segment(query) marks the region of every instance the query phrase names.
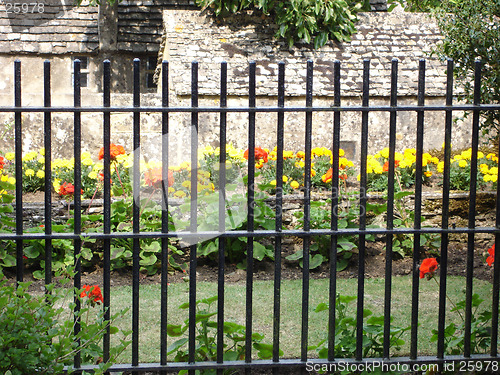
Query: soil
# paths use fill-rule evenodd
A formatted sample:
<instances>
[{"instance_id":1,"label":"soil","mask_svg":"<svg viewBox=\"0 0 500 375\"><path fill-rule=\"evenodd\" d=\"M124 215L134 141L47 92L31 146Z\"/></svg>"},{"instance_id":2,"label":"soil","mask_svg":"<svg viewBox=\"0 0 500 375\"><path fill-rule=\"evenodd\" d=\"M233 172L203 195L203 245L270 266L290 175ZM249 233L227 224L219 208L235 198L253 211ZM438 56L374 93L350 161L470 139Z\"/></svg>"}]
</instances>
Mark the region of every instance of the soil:
<instances>
[{"instance_id":1,"label":"soil","mask_svg":"<svg viewBox=\"0 0 500 375\"><path fill-rule=\"evenodd\" d=\"M385 242L381 240L367 243L365 258L365 278L384 278L386 261ZM448 248L448 275L466 277L467 243L463 241L450 241ZM300 239L290 239L284 242L281 269L281 276L283 280L303 279L303 272L296 261L289 261L284 258L302 247ZM485 259L486 249L492 245L484 241L475 243L474 266L473 277L482 280L492 283L493 279L493 269L486 264ZM206 282L218 282L218 264L199 258L196 270L197 281ZM259 262L257 260L254 264L253 281L274 280L274 263L270 260L266 260ZM246 283L247 272L232 264L225 264L224 281L227 283ZM103 279L103 269L97 266L90 269L83 269L81 280L82 285L102 285ZM392 276L398 276L411 275L413 261L411 257L393 259L392 264ZM110 279L111 286L132 285L132 270L112 270ZM337 278L343 279L352 278L358 278L358 255L354 253L347 268L337 273ZM330 271L328 262L324 262L322 265L310 271L310 279L321 279L329 277ZM182 283L188 281L190 276L189 270L182 272L177 270L168 274L168 283ZM31 290L36 291L44 291L44 280L37 280L32 278L32 270L27 269L23 281L32 281ZM140 274L140 284L159 284L161 280L160 272L154 275ZM15 278L15 271L6 269L4 273L12 282ZM436 257L440 263L440 256L433 254L422 254L421 259L429 256ZM478 252L477 249L484 249L484 252ZM188 262L188 258L179 261ZM439 267L436 275L440 273Z\"/></svg>"}]
</instances>

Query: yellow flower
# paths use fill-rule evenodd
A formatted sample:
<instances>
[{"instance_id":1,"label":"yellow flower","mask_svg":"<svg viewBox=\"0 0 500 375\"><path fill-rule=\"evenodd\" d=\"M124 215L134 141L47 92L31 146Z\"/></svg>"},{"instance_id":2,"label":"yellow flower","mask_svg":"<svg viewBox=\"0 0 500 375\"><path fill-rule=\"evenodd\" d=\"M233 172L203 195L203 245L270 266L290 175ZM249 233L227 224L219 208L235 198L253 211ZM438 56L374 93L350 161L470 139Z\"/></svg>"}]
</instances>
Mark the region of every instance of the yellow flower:
<instances>
[{"instance_id":1,"label":"yellow flower","mask_svg":"<svg viewBox=\"0 0 500 375\"><path fill-rule=\"evenodd\" d=\"M171 170L175 172L179 172L181 169L181 167L179 166L171 166L170 165L169 170Z\"/></svg>"},{"instance_id":2,"label":"yellow flower","mask_svg":"<svg viewBox=\"0 0 500 375\"><path fill-rule=\"evenodd\" d=\"M300 168L304 168L305 164L304 161L300 160L296 162L295 163L295 167Z\"/></svg>"},{"instance_id":3,"label":"yellow flower","mask_svg":"<svg viewBox=\"0 0 500 375\"><path fill-rule=\"evenodd\" d=\"M191 182L187 180L185 181L183 181L181 185L184 187L189 189L191 186Z\"/></svg>"},{"instance_id":4,"label":"yellow flower","mask_svg":"<svg viewBox=\"0 0 500 375\"><path fill-rule=\"evenodd\" d=\"M343 157L345 154L344 150L343 149L339 149L339 157Z\"/></svg>"},{"instance_id":5,"label":"yellow flower","mask_svg":"<svg viewBox=\"0 0 500 375\"><path fill-rule=\"evenodd\" d=\"M13 185L16 183L16 179L13 177L9 177L7 181L9 183Z\"/></svg>"},{"instance_id":6,"label":"yellow flower","mask_svg":"<svg viewBox=\"0 0 500 375\"><path fill-rule=\"evenodd\" d=\"M168 193L174 193L175 192L175 188L171 187L168 188Z\"/></svg>"},{"instance_id":7,"label":"yellow flower","mask_svg":"<svg viewBox=\"0 0 500 375\"><path fill-rule=\"evenodd\" d=\"M385 148L380 151L380 155L386 159L390 158L389 157L389 148L387 147Z\"/></svg>"},{"instance_id":8,"label":"yellow flower","mask_svg":"<svg viewBox=\"0 0 500 375\"><path fill-rule=\"evenodd\" d=\"M277 181L276 180L272 180L271 182L270 180L270 185L275 186L277 185Z\"/></svg>"},{"instance_id":9,"label":"yellow flower","mask_svg":"<svg viewBox=\"0 0 500 375\"><path fill-rule=\"evenodd\" d=\"M89 166L93 165L93 163L92 159L88 158L84 158L86 159L82 159L82 165Z\"/></svg>"},{"instance_id":10,"label":"yellow flower","mask_svg":"<svg viewBox=\"0 0 500 375\"><path fill-rule=\"evenodd\" d=\"M14 160L15 156L15 153L13 152L9 152L5 154L5 158L10 161Z\"/></svg>"},{"instance_id":11,"label":"yellow flower","mask_svg":"<svg viewBox=\"0 0 500 375\"><path fill-rule=\"evenodd\" d=\"M496 175L491 175L490 178L492 182L496 183L498 178L498 176Z\"/></svg>"},{"instance_id":12,"label":"yellow flower","mask_svg":"<svg viewBox=\"0 0 500 375\"><path fill-rule=\"evenodd\" d=\"M25 175L28 177L31 177L35 175L35 171L32 169L28 169L25 171Z\"/></svg>"},{"instance_id":13,"label":"yellow flower","mask_svg":"<svg viewBox=\"0 0 500 375\"><path fill-rule=\"evenodd\" d=\"M59 191L60 189L61 183L61 179L56 178L53 182L53 186L55 191Z\"/></svg>"},{"instance_id":14,"label":"yellow flower","mask_svg":"<svg viewBox=\"0 0 500 375\"><path fill-rule=\"evenodd\" d=\"M477 155L478 159L484 158L484 153L480 151L479 150Z\"/></svg>"},{"instance_id":15,"label":"yellow flower","mask_svg":"<svg viewBox=\"0 0 500 375\"><path fill-rule=\"evenodd\" d=\"M294 155L293 151L284 151L283 153L283 157L284 159L293 158L294 156Z\"/></svg>"},{"instance_id":16,"label":"yellow flower","mask_svg":"<svg viewBox=\"0 0 500 375\"><path fill-rule=\"evenodd\" d=\"M282 177L283 182L287 183L286 182L288 181L288 177L284 175Z\"/></svg>"},{"instance_id":17,"label":"yellow flower","mask_svg":"<svg viewBox=\"0 0 500 375\"><path fill-rule=\"evenodd\" d=\"M180 168L183 169L190 169L190 162L184 161L186 162L181 163Z\"/></svg>"},{"instance_id":18,"label":"yellow flower","mask_svg":"<svg viewBox=\"0 0 500 375\"><path fill-rule=\"evenodd\" d=\"M490 153L488 154L487 154L486 158L492 160L492 158L496 156L494 153ZM6 157L7 159L7 155L6 153Z\"/></svg>"},{"instance_id":19,"label":"yellow flower","mask_svg":"<svg viewBox=\"0 0 500 375\"><path fill-rule=\"evenodd\" d=\"M97 176L97 172L93 171L91 171L88 175L89 178L93 179L97 179L98 175Z\"/></svg>"},{"instance_id":20,"label":"yellow flower","mask_svg":"<svg viewBox=\"0 0 500 375\"><path fill-rule=\"evenodd\" d=\"M32 152L28 152L22 159L24 161L30 161L35 159L36 157L37 159L38 153L35 151L30 151Z\"/></svg>"},{"instance_id":21,"label":"yellow flower","mask_svg":"<svg viewBox=\"0 0 500 375\"><path fill-rule=\"evenodd\" d=\"M444 163L445 162L441 161L437 164L437 170L439 173L443 173L444 171Z\"/></svg>"},{"instance_id":22,"label":"yellow flower","mask_svg":"<svg viewBox=\"0 0 500 375\"><path fill-rule=\"evenodd\" d=\"M36 173L36 177L41 178L39 179L43 179L45 176L45 172L42 170L38 170Z\"/></svg>"},{"instance_id":23,"label":"yellow flower","mask_svg":"<svg viewBox=\"0 0 500 375\"><path fill-rule=\"evenodd\" d=\"M383 167L381 166L377 166L374 168L373 169L376 174L382 174L383 172Z\"/></svg>"},{"instance_id":24,"label":"yellow flower","mask_svg":"<svg viewBox=\"0 0 500 375\"><path fill-rule=\"evenodd\" d=\"M359 173L357 176L357 181L360 181L361 177L361 176Z\"/></svg>"},{"instance_id":25,"label":"yellow flower","mask_svg":"<svg viewBox=\"0 0 500 375\"><path fill-rule=\"evenodd\" d=\"M180 190L179 190L175 192L174 195L175 197L182 198L186 196L186 193L184 191Z\"/></svg>"},{"instance_id":26,"label":"yellow flower","mask_svg":"<svg viewBox=\"0 0 500 375\"><path fill-rule=\"evenodd\" d=\"M316 171L313 169L311 169L311 177L315 177L316 175Z\"/></svg>"},{"instance_id":27,"label":"yellow flower","mask_svg":"<svg viewBox=\"0 0 500 375\"><path fill-rule=\"evenodd\" d=\"M459 167L463 168L467 167L468 164L466 160L460 160L459 163Z\"/></svg>"},{"instance_id":28,"label":"yellow flower","mask_svg":"<svg viewBox=\"0 0 500 375\"><path fill-rule=\"evenodd\" d=\"M293 189L297 189L301 186L300 185L297 181L293 180L290 184L290 185Z\"/></svg>"},{"instance_id":29,"label":"yellow flower","mask_svg":"<svg viewBox=\"0 0 500 375\"><path fill-rule=\"evenodd\" d=\"M426 177L431 177L432 175L432 171L425 171L424 174Z\"/></svg>"},{"instance_id":30,"label":"yellow flower","mask_svg":"<svg viewBox=\"0 0 500 375\"><path fill-rule=\"evenodd\" d=\"M299 151L296 153L296 157L303 159L305 158L305 152L303 151Z\"/></svg>"},{"instance_id":31,"label":"yellow flower","mask_svg":"<svg viewBox=\"0 0 500 375\"><path fill-rule=\"evenodd\" d=\"M483 174L483 179L486 183L487 182L491 181L491 177L493 176L486 174L484 176Z\"/></svg>"},{"instance_id":32,"label":"yellow flower","mask_svg":"<svg viewBox=\"0 0 500 375\"><path fill-rule=\"evenodd\" d=\"M498 167L492 167L491 170L490 168L488 173L491 175L498 175Z\"/></svg>"},{"instance_id":33,"label":"yellow flower","mask_svg":"<svg viewBox=\"0 0 500 375\"><path fill-rule=\"evenodd\" d=\"M7 182L9 177L7 175L3 175L0 177L0 181L5 182Z\"/></svg>"}]
</instances>

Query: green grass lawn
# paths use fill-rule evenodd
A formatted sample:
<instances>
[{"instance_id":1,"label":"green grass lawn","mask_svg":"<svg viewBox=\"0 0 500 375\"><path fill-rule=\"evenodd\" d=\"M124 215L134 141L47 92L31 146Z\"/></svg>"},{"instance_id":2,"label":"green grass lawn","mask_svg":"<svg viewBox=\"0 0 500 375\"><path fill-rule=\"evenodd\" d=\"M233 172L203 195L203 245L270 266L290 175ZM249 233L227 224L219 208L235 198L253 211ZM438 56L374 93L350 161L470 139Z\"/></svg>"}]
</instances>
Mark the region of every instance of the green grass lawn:
<instances>
[{"instance_id":1,"label":"green grass lawn","mask_svg":"<svg viewBox=\"0 0 500 375\"><path fill-rule=\"evenodd\" d=\"M145 285L140 287L140 363L159 362L160 344L160 285ZM300 358L301 326L301 302L302 284L301 280L286 280L282 282L281 313L281 332L280 347L284 354L284 358ZM436 343L430 342L431 330L437 329L438 315L438 287L434 280L423 279L420 283L419 310L419 336L418 349L420 354L427 355L436 353ZM272 343L273 285L272 281L255 281L254 285L253 302L253 331L264 334L266 343ZM329 279L310 280L309 345L313 345L326 336L328 311L317 313L313 311L319 303L328 301ZM411 323L411 277L393 277L392 284L392 304L393 326L408 327ZM225 284L225 320L245 325L245 299L246 289L244 284ZM188 302L189 283L176 283L168 286L168 324L181 324L187 317L188 309L179 309L178 305ZM385 283L383 279L366 279L365 284L365 308L372 310L375 315L382 315L384 306L384 287ZM131 306L132 296L131 287L112 287L111 304L113 311ZM448 277L448 294L453 303L464 299L465 279L461 277ZM338 294L355 296L357 292L357 279L338 279L337 284ZM478 280L474 280L474 289L485 301L482 305L491 305L491 284ZM217 295L217 283L199 282L197 286L197 299ZM410 332L406 332L403 338L407 342L400 352L392 354L396 356L409 354ZM115 323L126 330L131 328L131 313L127 318ZM456 312L449 312L451 303L447 302L448 311L447 325L452 319L458 321ZM120 362L131 362L130 350L121 356ZM352 316L355 317L356 302L352 302ZM174 342L178 338L169 338L168 345ZM310 357L314 357L316 352L310 351Z\"/></svg>"}]
</instances>

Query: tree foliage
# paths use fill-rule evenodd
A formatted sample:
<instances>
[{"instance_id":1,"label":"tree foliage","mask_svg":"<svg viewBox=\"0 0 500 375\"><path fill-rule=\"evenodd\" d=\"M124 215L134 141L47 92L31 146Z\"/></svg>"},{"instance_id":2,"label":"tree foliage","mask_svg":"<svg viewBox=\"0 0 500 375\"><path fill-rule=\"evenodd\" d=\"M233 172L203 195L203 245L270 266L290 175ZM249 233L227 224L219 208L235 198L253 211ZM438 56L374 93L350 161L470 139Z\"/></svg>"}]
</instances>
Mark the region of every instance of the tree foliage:
<instances>
[{"instance_id":1,"label":"tree foliage","mask_svg":"<svg viewBox=\"0 0 500 375\"><path fill-rule=\"evenodd\" d=\"M397 3L402 5L406 11L429 11L435 19L443 36L442 42L437 45L433 52L442 59L451 58L455 63L454 75L463 92L459 95L459 99L469 103L473 103L474 86L473 79L475 68L475 61L479 59L482 64L481 102L489 104L500 102L500 64L498 58L500 50L500 1L493 0L393 0L391 6ZM497 138L500 125L500 113L496 111L483 111L481 126L484 134L492 138Z\"/></svg>"},{"instance_id":2,"label":"tree foliage","mask_svg":"<svg viewBox=\"0 0 500 375\"><path fill-rule=\"evenodd\" d=\"M440 57L453 59L455 63L454 74L464 90L460 98L469 103L473 103L473 75L475 68L475 60L480 59L482 63L481 103L500 103L500 65L499 61L500 45L500 0L445 0L434 14L444 38L435 51ZM483 133L496 138L500 122L500 113L496 111L485 111L481 112L483 120L481 124Z\"/></svg>"},{"instance_id":3,"label":"tree foliage","mask_svg":"<svg viewBox=\"0 0 500 375\"><path fill-rule=\"evenodd\" d=\"M286 39L290 47L298 42L313 43L314 48L319 48L323 46L330 40L349 41L352 34L356 32L357 12L370 9L369 0L289 0L285 1L271 0L196 0L197 5L205 9L211 9L216 17L224 17L248 10L258 10L271 18L278 27L275 37Z\"/></svg>"}]
</instances>

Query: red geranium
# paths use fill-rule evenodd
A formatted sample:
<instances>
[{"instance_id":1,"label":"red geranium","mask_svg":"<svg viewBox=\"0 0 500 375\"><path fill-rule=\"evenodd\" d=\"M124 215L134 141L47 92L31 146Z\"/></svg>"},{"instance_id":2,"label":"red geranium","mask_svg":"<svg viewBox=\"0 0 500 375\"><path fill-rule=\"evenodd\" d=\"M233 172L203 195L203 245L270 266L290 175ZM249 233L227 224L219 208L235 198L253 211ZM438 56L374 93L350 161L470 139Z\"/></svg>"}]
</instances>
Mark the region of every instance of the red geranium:
<instances>
[{"instance_id":1,"label":"red geranium","mask_svg":"<svg viewBox=\"0 0 500 375\"><path fill-rule=\"evenodd\" d=\"M66 182L64 182L60 187L58 193L61 196L66 196L73 195L75 190L75 188L73 184ZM83 188L81 191L81 194L83 194Z\"/></svg>"},{"instance_id":2,"label":"red geranium","mask_svg":"<svg viewBox=\"0 0 500 375\"><path fill-rule=\"evenodd\" d=\"M495 258L495 244L493 244L488 250L489 255L486 260L487 264L490 266L492 266L494 262Z\"/></svg>"},{"instance_id":3,"label":"red geranium","mask_svg":"<svg viewBox=\"0 0 500 375\"><path fill-rule=\"evenodd\" d=\"M97 285L90 286L88 285L84 285L83 287L83 291L81 292L80 297L83 298L88 297L91 302L92 306L96 303L98 304L103 303L103 298L100 287Z\"/></svg>"},{"instance_id":4,"label":"red geranium","mask_svg":"<svg viewBox=\"0 0 500 375\"><path fill-rule=\"evenodd\" d=\"M432 278L439 264L435 258L428 258L424 259L420 267L420 278L423 278L427 276L428 279Z\"/></svg>"},{"instance_id":5,"label":"red geranium","mask_svg":"<svg viewBox=\"0 0 500 375\"><path fill-rule=\"evenodd\" d=\"M386 161L383 166L383 170L384 172L388 172L389 170L389 161ZM399 161L397 160L395 160L395 167L398 167L399 165Z\"/></svg>"},{"instance_id":6,"label":"red geranium","mask_svg":"<svg viewBox=\"0 0 500 375\"><path fill-rule=\"evenodd\" d=\"M116 145L112 143L110 145L110 158L111 160L115 160L118 155L125 154L125 152L124 147L120 145ZM104 157L104 147L102 147L99 152L99 160L102 160Z\"/></svg>"},{"instance_id":7,"label":"red geranium","mask_svg":"<svg viewBox=\"0 0 500 375\"><path fill-rule=\"evenodd\" d=\"M255 161L262 160L266 163L268 162L268 154L265 150L260 147L255 147ZM244 153L244 158L248 160L249 149L247 149Z\"/></svg>"},{"instance_id":8,"label":"red geranium","mask_svg":"<svg viewBox=\"0 0 500 375\"><path fill-rule=\"evenodd\" d=\"M5 164L5 160L3 156L0 156L0 170L3 169L3 168Z\"/></svg>"},{"instance_id":9,"label":"red geranium","mask_svg":"<svg viewBox=\"0 0 500 375\"><path fill-rule=\"evenodd\" d=\"M162 183L162 168L153 168L146 171L144 176L146 185L150 186L154 188L160 188ZM173 171L169 169L168 174L168 185L169 187L173 185L174 183Z\"/></svg>"}]
</instances>

